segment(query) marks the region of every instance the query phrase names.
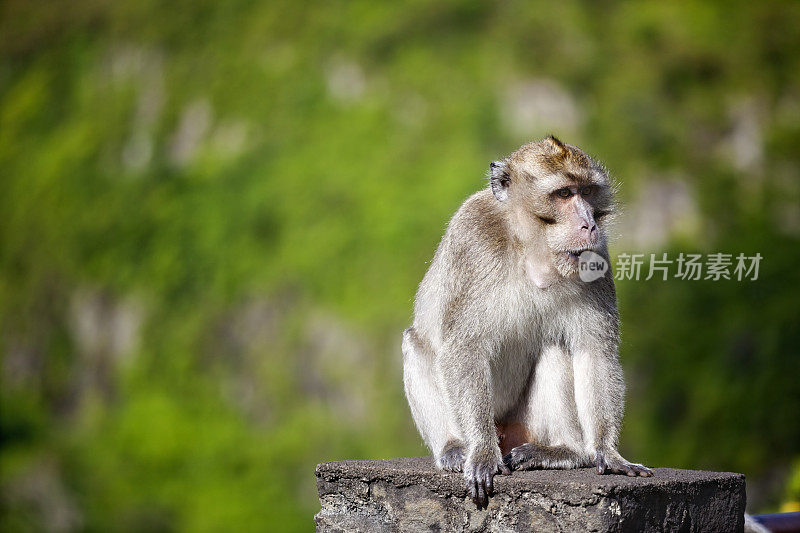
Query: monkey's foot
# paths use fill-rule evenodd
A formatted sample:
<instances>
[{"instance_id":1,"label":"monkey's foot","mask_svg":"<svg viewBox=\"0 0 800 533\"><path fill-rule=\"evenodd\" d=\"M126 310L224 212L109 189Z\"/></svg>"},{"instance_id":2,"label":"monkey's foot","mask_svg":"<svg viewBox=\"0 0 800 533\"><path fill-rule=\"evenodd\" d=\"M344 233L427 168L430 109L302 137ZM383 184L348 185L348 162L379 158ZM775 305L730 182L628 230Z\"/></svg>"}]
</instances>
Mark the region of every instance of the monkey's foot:
<instances>
[{"instance_id":1,"label":"monkey's foot","mask_svg":"<svg viewBox=\"0 0 800 533\"><path fill-rule=\"evenodd\" d=\"M652 470L640 464L629 462L617 454L606 454L599 450L596 453L595 463L597 473L602 475L606 473L619 474L623 474L632 477L640 476L643 477L650 477L654 475Z\"/></svg>"},{"instance_id":2,"label":"monkey's foot","mask_svg":"<svg viewBox=\"0 0 800 533\"><path fill-rule=\"evenodd\" d=\"M447 442L439 459L439 466L444 470L454 472L462 472L465 460L465 449L461 441L455 440L451 440Z\"/></svg>"},{"instance_id":3,"label":"monkey's foot","mask_svg":"<svg viewBox=\"0 0 800 533\"><path fill-rule=\"evenodd\" d=\"M511 452L504 457L504 463L513 470L554 469L566 469L578 467L581 459L576 452L564 446L544 446L532 443L526 443L512 449Z\"/></svg>"},{"instance_id":4,"label":"monkey's foot","mask_svg":"<svg viewBox=\"0 0 800 533\"><path fill-rule=\"evenodd\" d=\"M469 494L479 510L488 506L488 498L493 492L493 478L498 472L504 475L508 475L512 472L502 461L497 458L494 450L486 450L488 451L475 453L465 465L465 470L464 475L466 480L467 488Z\"/></svg>"}]
</instances>

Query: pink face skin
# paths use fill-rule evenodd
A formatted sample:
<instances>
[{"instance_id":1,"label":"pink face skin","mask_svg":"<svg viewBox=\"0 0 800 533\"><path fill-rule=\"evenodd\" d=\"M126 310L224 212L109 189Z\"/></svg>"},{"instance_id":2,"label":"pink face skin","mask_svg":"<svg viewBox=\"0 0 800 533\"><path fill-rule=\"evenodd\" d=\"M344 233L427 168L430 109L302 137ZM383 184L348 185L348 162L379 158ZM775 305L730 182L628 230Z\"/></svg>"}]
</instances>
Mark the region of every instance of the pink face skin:
<instances>
[{"instance_id":1,"label":"pink face skin","mask_svg":"<svg viewBox=\"0 0 800 533\"><path fill-rule=\"evenodd\" d=\"M600 243L600 234L593 215L593 208L590 203L592 196L596 191L596 187L592 185L573 185L560 188L553 193L554 199L562 216L562 220L567 224L569 233L563 237L572 245L564 252L571 261L577 263L580 253L588 249L593 251Z\"/></svg>"}]
</instances>

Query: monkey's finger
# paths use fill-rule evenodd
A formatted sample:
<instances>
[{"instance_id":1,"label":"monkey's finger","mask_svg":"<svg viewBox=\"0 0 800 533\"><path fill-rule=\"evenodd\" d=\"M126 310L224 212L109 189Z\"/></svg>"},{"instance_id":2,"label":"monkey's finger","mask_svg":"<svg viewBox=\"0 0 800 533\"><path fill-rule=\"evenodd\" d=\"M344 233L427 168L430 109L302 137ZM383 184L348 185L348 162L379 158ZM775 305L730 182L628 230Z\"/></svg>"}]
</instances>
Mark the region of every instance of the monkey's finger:
<instances>
[{"instance_id":1,"label":"monkey's finger","mask_svg":"<svg viewBox=\"0 0 800 533\"><path fill-rule=\"evenodd\" d=\"M486 496L485 489L483 485L483 481L476 476L472 481L472 490L473 502L479 510L485 507L486 500Z\"/></svg>"},{"instance_id":2,"label":"monkey's finger","mask_svg":"<svg viewBox=\"0 0 800 533\"><path fill-rule=\"evenodd\" d=\"M486 491L487 496L492 495L494 491L493 480L494 473L487 473L485 477L485 481Z\"/></svg>"},{"instance_id":3,"label":"monkey's finger","mask_svg":"<svg viewBox=\"0 0 800 533\"><path fill-rule=\"evenodd\" d=\"M642 477L653 477L653 471L649 468L639 464L632 464L631 466L638 475Z\"/></svg>"},{"instance_id":4,"label":"monkey's finger","mask_svg":"<svg viewBox=\"0 0 800 533\"><path fill-rule=\"evenodd\" d=\"M478 493L479 507L486 508L488 501L485 480L481 480L477 482Z\"/></svg>"},{"instance_id":5,"label":"monkey's finger","mask_svg":"<svg viewBox=\"0 0 800 533\"><path fill-rule=\"evenodd\" d=\"M499 465L499 470L502 475L509 475L511 474L511 470L509 466L504 462Z\"/></svg>"},{"instance_id":6,"label":"monkey's finger","mask_svg":"<svg viewBox=\"0 0 800 533\"><path fill-rule=\"evenodd\" d=\"M624 474L630 477L635 477L637 476L637 472L633 467L632 465L628 464L623 464L622 470L623 469L624 470Z\"/></svg>"}]
</instances>

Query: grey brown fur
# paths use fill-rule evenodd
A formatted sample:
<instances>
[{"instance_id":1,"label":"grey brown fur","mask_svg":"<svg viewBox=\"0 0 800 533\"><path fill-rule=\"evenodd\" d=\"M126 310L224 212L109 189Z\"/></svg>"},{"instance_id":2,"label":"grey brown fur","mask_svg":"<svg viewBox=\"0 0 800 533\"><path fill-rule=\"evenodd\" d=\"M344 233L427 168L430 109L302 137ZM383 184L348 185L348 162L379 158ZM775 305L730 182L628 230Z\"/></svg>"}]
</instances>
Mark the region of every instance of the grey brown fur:
<instances>
[{"instance_id":1,"label":"grey brown fur","mask_svg":"<svg viewBox=\"0 0 800 533\"><path fill-rule=\"evenodd\" d=\"M490 164L489 186L468 198L451 220L416 295L413 325L403 333L404 384L412 415L439 468L462 472L477 507L486 506L496 472L507 473L512 469L596 467L597 471L649 477L651 470L625 460L616 449L623 412L624 382L618 358L618 316L612 274L587 284L578 278L578 255L589 249L608 260L605 220L613 211L613 187L605 168L577 148L551 137L523 146L508 157Z\"/></svg>"}]
</instances>

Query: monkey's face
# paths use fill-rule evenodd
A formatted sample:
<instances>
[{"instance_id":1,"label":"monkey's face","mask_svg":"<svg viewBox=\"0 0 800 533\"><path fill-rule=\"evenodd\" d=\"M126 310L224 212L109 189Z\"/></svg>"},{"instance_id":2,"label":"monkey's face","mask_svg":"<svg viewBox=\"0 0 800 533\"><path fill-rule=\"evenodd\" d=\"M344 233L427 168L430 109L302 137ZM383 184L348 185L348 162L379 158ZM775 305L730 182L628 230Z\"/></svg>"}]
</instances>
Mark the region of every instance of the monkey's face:
<instances>
[{"instance_id":1,"label":"monkey's face","mask_svg":"<svg viewBox=\"0 0 800 533\"><path fill-rule=\"evenodd\" d=\"M522 226L526 226L530 235L543 236L554 267L562 276L569 277L578 274L578 261L581 253L588 250L599 251L606 247L606 220L613 208L613 191L607 174L602 167L577 148L564 144L553 138L524 146L503 161L492 164L492 188L498 198L517 214ZM504 172L497 184L501 189L495 185L494 174L499 168Z\"/></svg>"},{"instance_id":2,"label":"monkey's face","mask_svg":"<svg viewBox=\"0 0 800 533\"><path fill-rule=\"evenodd\" d=\"M579 257L585 250L598 251L606 247L606 235L604 219L607 214L609 192L606 185L593 180L578 180L560 177L561 179L547 180L541 185L548 185L538 201L533 201L530 213L538 219L546 237L547 243L553 257L554 266L564 276L577 275Z\"/></svg>"}]
</instances>

